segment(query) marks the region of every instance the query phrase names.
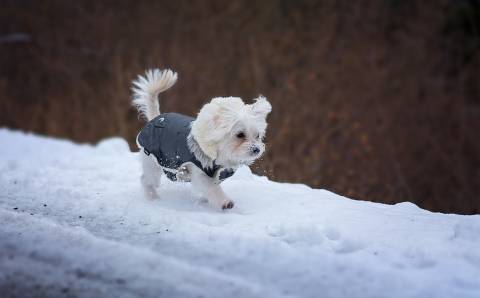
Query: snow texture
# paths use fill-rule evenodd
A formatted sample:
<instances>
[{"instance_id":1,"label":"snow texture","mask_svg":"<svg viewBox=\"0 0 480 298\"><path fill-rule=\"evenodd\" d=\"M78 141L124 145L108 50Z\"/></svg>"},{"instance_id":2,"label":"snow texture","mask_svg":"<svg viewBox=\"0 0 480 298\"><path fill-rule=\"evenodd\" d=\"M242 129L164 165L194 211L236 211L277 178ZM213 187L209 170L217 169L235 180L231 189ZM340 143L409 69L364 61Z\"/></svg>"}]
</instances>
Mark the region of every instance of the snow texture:
<instances>
[{"instance_id":1,"label":"snow texture","mask_svg":"<svg viewBox=\"0 0 480 298\"><path fill-rule=\"evenodd\" d=\"M109 139L92 146L0 129L0 296L5 297L476 297L480 297L480 216L466 216L431 213L408 203L389 205L352 200L324 190L313 189L303 185L271 182L267 178L253 175L248 168L242 168L222 185L236 203L235 208L227 212L214 210L185 184L162 181L160 200L145 200L139 181L140 172L139 153L131 153L125 141L118 138Z\"/></svg>"}]
</instances>

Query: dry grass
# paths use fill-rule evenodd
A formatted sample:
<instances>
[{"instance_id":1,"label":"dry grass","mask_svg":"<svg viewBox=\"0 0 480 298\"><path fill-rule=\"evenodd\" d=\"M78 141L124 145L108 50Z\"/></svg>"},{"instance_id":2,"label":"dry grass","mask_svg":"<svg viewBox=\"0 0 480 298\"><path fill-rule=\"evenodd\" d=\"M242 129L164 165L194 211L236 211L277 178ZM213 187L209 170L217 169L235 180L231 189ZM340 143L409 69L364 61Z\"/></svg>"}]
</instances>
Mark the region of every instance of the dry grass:
<instances>
[{"instance_id":1,"label":"dry grass","mask_svg":"<svg viewBox=\"0 0 480 298\"><path fill-rule=\"evenodd\" d=\"M430 210L463 213L480 213L480 171L480 106L479 3L474 1L321 1L88 1L67 2L59 1L5 1L0 12L1 34L21 32L30 35L30 42L0 42L0 125L92 143L107 136L120 135L132 142L141 123L130 105L129 82L147 67L172 67L180 73L179 83L163 97L162 110L194 114L203 103L213 96L236 95L249 99L261 92L271 100L274 110L270 118L268 153L255 170L277 180L303 183L332 190L354 198L393 203L408 200Z\"/></svg>"}]
</instances>

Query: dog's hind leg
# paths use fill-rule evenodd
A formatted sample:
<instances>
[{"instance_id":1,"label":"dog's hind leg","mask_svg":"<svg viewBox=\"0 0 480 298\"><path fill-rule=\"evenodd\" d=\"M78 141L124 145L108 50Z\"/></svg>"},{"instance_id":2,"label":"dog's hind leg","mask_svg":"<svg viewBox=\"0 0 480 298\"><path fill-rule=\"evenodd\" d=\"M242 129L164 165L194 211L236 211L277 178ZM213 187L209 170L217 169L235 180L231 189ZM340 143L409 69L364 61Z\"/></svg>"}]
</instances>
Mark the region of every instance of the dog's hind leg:
<instances>
[{"instance_id":1,"label":"dog's hind leg","mask_svg":"<svg viewBox=\"0 0 480 298\"><path fill-rule=\"evenodd\" d=\"M159 187L162 174L162 170L153 159L154 157L151 155L148 156L142 152L140 152L141 157L142 161L142 170L143 172L141 178L141 183L143 187L146 197L150 199L154 199L159 198L157 191L158 186Z\"/></svg>"}]
</instances>

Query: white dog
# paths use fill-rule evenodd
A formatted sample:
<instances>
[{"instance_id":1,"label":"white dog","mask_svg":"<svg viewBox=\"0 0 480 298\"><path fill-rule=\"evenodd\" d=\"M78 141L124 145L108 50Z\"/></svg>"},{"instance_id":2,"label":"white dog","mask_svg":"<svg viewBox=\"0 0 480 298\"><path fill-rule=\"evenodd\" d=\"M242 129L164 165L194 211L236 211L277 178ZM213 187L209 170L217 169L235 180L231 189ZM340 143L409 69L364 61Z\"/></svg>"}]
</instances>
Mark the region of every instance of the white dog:
<instances>
[{"instance_id":1,"label":"white dog","mask_svg":"<svg viewBox=\"0 0 480 298\"><path fill-rule=\"evenodd\" d=\"M141 150L143 173L141 181L147 195L151 198L159 197L156 191L159 185L162 173L172 180L191 181L192 185L214 206L223 209L232 209L235 203L228 198L220 186L220 182L231 176L240 165L250 165L263 154L265 147L263 140L267 126L266 117L271 111L271 106L267 99L261 96L255 99L253 104L245 104L240 97L220 97L214 98L199 111L197 119L176 113L160 113L158 94L173 86L177 79L177 74L170 70L162 71L155 69L146 72L145 76L139 76L133 83L132 89L134 93L133 104L144 118L149 121L137 136L137 144Z\"/></svg>"}]
</instances>

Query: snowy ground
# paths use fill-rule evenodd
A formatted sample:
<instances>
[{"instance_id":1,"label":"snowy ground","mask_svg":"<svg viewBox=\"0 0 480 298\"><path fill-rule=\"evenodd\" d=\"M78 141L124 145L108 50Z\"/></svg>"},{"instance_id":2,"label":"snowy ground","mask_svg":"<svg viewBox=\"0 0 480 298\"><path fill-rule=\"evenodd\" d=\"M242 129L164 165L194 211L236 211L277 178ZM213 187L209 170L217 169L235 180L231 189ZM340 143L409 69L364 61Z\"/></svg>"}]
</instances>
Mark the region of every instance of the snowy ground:
<instances>
[{"instance_id":1,"label":"snowy ground","mask_svg":"<svg viewBox=\"0 0 480 298\"><path fill-rule=\"evenodd\" d=\"M463 216L429 213L407 202L393 206L351 200L324 190L312 189L304 185L276 183L251 174L248 168L242 169L224 184L226 191L236 202L235 208L227 213L213 210L192 192L188 184L163 183L161 200L149 201L143 198L139 182L140 169L137 154L129 152L126 142L121 139L108 139L95 146L84 145L0 129L0 297L297 297L480 297L480 216Z\"/></svg>"}]
</instances>

